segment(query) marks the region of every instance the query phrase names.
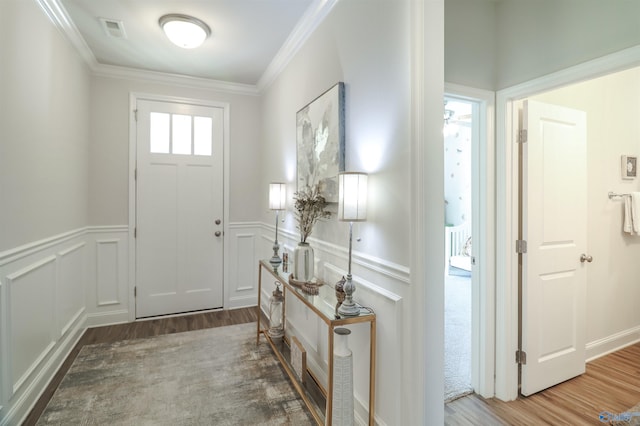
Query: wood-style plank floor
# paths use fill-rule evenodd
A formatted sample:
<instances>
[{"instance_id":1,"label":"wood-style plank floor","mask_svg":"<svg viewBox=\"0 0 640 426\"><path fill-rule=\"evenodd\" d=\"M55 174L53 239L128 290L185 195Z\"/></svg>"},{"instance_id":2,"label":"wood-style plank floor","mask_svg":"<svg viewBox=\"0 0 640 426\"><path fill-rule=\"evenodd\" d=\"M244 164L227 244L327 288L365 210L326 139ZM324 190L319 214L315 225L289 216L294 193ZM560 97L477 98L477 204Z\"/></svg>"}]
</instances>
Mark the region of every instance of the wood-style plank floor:
<instances>
[{"instance_id":1,"label":"wood-style plank floor","mask_svg":"<svg viewBox=\"0 0 640 426\"><path fill-rule=\"evenodd\" d=\"M255 307L232 310L200 313L181 316L169 317L87 329L41 396L23 423L23 426L35 425L58 386L83 346L92 344L113 342L202 329L252 322L257 320Z\"/></svg>"},{"instance_id":2,"label":"wood-style plank floor","mask_svg":"<svg viewBox=\"0 0 640 426\"><path fill-rule=\"evenodd\" d=\"M445 405L445 425L591 425L604 424L599 421L599 413L606 411L615 414L623 413L640 402L640 344L636 344L588 363L585 374L528 397L522 397L515 401L505 402L494 399L485 399L474 394L451 402Z\"/></svg>"}]
</instances>

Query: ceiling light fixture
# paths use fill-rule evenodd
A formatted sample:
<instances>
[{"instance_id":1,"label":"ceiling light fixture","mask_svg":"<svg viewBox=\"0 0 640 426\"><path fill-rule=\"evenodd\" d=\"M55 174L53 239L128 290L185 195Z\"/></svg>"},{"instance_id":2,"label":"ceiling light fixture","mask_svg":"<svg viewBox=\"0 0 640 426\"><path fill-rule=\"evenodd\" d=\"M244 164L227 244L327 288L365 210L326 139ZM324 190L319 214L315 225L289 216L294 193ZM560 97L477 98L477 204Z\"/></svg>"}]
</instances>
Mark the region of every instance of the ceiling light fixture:
<instances>
[{"instance_id":1,"label":"ceiling light fixture","mask_svg":"<svg viewBox=\"0 0 640 426\"><path fill-rule=\"evenodd\" d=\"M187 15L177 14L170 14L162 16L159 20L159 24L171 42L182 48L189 49L199 47L211 33L209 26L201 20Z\"/></svg>"}]
</instances>

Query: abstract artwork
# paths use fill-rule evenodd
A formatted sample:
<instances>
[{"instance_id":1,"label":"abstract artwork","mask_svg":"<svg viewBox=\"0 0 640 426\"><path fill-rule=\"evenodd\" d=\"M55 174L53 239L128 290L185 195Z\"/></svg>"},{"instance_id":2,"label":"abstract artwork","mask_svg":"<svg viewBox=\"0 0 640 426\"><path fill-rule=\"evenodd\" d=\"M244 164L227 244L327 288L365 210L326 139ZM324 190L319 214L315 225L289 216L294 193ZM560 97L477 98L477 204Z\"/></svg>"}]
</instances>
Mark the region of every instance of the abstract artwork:
<instances>
[{"instance_id":1,"label":"abstract artwork","mask_svg":"<svg viewBox=\"0 0 640 426\"><path fill-rule=\"evenodd\" d=\"M338 184L337 179L338 173L345 170L344 141L345 136L344 123L344 83L339 82L299 111L296 116L297 130L297 191L301 190L308 186L320 185L320 191L327 202L334 203L338 201Z\"/></svg>"},{"instance_id":2,"label":"abstract artwork","mask_svg":"<svg viewBox=\"0 0 640 426\"><path fill-rule=\"evenodd\" d=\"M632 156L624 155L621 157L622 163L622 179L634 179L637 175L637 156Z\"/></svg>"}]
</instances>

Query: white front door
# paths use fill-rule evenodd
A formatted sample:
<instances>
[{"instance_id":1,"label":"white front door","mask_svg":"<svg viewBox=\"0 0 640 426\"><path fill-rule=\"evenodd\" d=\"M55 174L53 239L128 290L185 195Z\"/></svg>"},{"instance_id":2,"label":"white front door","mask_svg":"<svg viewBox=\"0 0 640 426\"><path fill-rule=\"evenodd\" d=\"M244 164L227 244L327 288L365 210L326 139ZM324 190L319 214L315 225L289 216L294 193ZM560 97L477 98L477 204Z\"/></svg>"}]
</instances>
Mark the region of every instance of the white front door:
<instances>
[{"instance_id":1,"label":"white front door","mask_svg":"<svg viewBox=\"0 0 640 426\"><path fill-rule=\"evenodd\" d=\"M223 121L223 108L146 100L138 100L137 107L136 249L136 318L223 307L223 302Z\"/></svg>"},{"instance_id":2,"label":"white front door","mask_svg":"<svg viewBox=\"0 0 640 426\"><path fill-rule=\"evenodd\" d=\"M527 244L527 252L523 255L522 288L522 348L526 355L526 364L522 365L521 394L529 395L581 374L585 372L586 316L586 278L588 263L581 262L581 254L587 253L587 181L586 168L587 164L586 113L579 111L529 100L524 103L523 127L527 132L527 142L523 144L522 232Z\"/></svg>"}]
</instances>

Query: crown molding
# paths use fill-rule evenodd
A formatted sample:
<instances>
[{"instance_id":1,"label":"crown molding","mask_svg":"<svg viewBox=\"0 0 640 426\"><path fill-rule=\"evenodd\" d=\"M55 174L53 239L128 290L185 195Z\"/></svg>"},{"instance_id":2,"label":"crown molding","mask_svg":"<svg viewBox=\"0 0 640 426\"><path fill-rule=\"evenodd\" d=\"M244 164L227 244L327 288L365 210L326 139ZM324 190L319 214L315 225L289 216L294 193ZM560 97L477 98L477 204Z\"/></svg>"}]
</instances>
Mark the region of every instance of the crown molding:
<instances>
[{"instance_id":1,"label":"crown molding","mask_svg":"<svg viewBox=\"0 0 640 426\"><path fill-rule=\"evenodd\" d=\"M255 85L235 83L205 78L138 69L111 65L98 64L91 69L95 76L103 77L145 81L199 89L213 90L230 93L256 96L260 94Z\"/></svg>"},{"instance_id":2,"label":"crown molding","mask_svg":"<svg viewBox=\"0 0 640 426\"><path fill-rule=\"evenodd\" d=\"M94 75L98 76L125 79L142 80L193 88L215 90L232 93L250 95L258 95L259 93L255 85L242 84L225 82L217 80L151 71L118 66L108 65L98 63L93 53L69 16L66 10L59 0L37 0L37 2L53 24L61 30L79 53Z\"/></svg>"},{"instance_id":3,"label":"crown molding","mask_svg":"<svg viewBox=\"0 0 640 426\"><path fill-rule=\"evenodd\" d=\"M298 51L338 2L340 0L314 0L273 59L257 83L258 92L262 92L268 88L275 80Z\"/></svg>"},{"instance_id":4,"label":"crown molding","mask_svg":"<svg viewBox=\"0 0 640 426\"><path fill-rule=\"evenodd\" d=\"M92 70L98 63L93 53L69 16L66 10L58 0L36 0L38 4L54 25L59 28L79 53L82 58Z\"/></svg>"},{"instance_id":5,"label":"crown molding","mask_svg":"<svg viewBox=\"0 0 640 426\"><path fill-rule=\"evenodd\" d=\"M257 96L270 86L318 26L322 22L339 0L314 0L265 71L256 85L234 83L211 79L110 65L100 64L59 0L36 0L39 5L54 25L60 29L79 53L94 75L106 77L149 81L186 87L219 91L231 93Z\"/></svg>"}]
</instances>

